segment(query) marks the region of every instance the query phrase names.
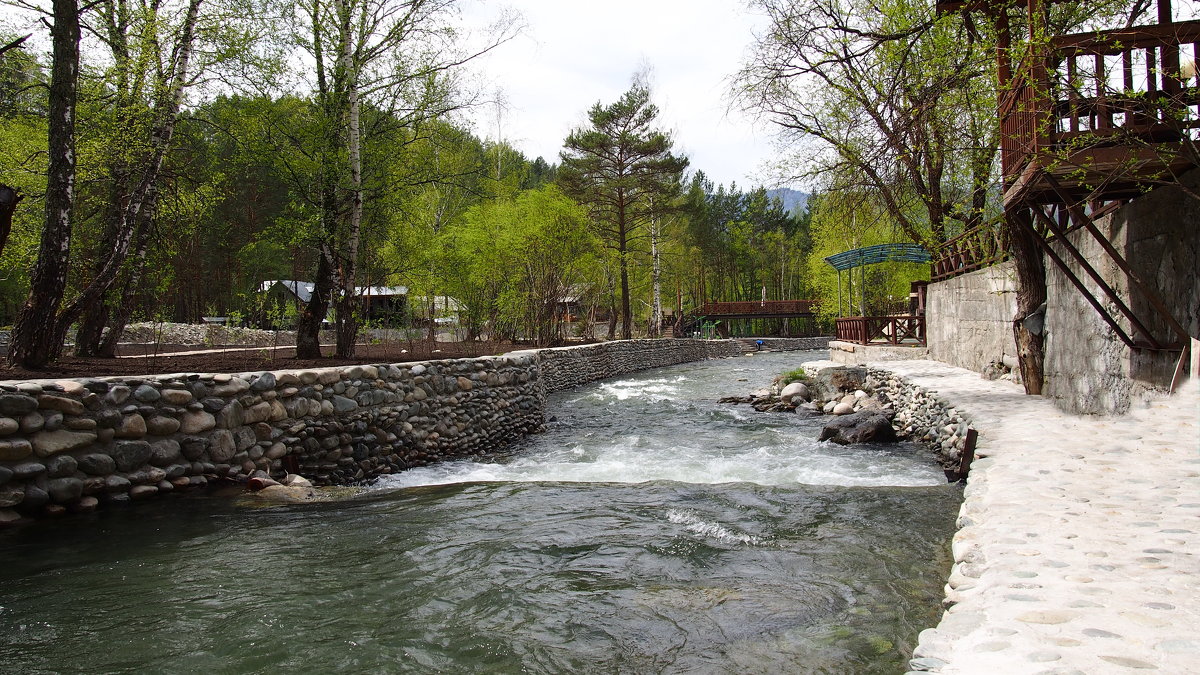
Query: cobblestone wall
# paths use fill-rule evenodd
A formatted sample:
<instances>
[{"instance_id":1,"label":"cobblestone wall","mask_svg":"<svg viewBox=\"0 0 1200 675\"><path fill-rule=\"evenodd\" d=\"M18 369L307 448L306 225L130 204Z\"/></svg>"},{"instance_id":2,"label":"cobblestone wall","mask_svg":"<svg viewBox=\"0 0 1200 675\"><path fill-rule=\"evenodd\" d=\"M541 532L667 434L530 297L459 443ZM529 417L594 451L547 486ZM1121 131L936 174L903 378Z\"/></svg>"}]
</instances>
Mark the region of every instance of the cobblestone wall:
<instances>
[{"instance_id":1,"label":"cobblestone wall","mask_svg":"<svg viewBox=\"0 0 1200 675\"><path fill-rule=\"evenodd\" d=\"M160 376L0 383L0 521L94 509L103 504L142 499L207 484L214 479L243 480L259 472L274 476L297 472L320 484L346 484L436 461L498 450L543 428L545 393L645 369L742 353L736 341L666 340L617 341L579 347L514 352L508 355L417 363L238 374L177 374Z\"/></svg>"},{"instance_id":2,"label":"cobblestone wall","mask_svg":"<svg viewBox=\"0 0 1200 675\"><path fill-rule=\"evenodd\" d=\"M573 347L539 350L540 376L546 392L554 392L609 377L614 377L646 369L714 358L736 356L742 353L741 345L733 340L657 339L618 341Z\"/></svg>"},{"instance_id":3,"label":"cobblestone wall","mask_svg":"<svg viewBox=\"0 0 1200 675\"><path fill-rule=\"evenodd\" d=\"M954 407L938 395L914 384L901 376L886 370L868 368L867 384L877 393L882 393L892 404L897 413L892 423L897 431L908 438L926 443L937 454L940 464L949 473L957 473L965 447L967 435L972 423L970 416Z\"/></svg>"}]
</instances>

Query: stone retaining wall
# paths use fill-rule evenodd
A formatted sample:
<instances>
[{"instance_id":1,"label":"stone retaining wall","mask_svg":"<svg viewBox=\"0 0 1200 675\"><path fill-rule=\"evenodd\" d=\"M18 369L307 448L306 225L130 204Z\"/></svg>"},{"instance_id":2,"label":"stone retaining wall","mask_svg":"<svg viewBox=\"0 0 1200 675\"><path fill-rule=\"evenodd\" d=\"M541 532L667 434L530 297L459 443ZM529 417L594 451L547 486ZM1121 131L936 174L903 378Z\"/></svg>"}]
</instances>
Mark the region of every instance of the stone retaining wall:
<instances>
[{"instance_id":1,"label":"stone retaining wall","mask_svg":"<svg viewBox=\"0 0 1200 675\"><path fill-rule=\"evenodd\" d=\"M1179 350L1132 349L1126 346L1062 271L1049 259L1045 260L1047 289L1044 395L1066 412L1092 414L1124 414L1134 402L1169 389L1180 354ZM1200 202L1170 184L1153 191L1096 220L1096 227L1127 260L1133 272L1154 290L1169 311L1191 337L1200 336L1200 276L1196 262L1200 254ZM1015 311L1015 279L1011 263L1006 263L928 285L927 338L931 359L983 373L992 362L1000 362L1017 372L1012 322ZM1152 302L1130 286L1128 277L1087 231L1078 229L1066 236L1159 340L1181 344L1183 340L1155 313ZM1097 283L1068 254L1060 241L1053 245L1077 278L1107 307L1127 335L1139 338L1129 321L1119 315ZM1184 175L1180 181L1193 191L1200 187L1199 169Z\"/></svg>"},{"instance_id":2,"label":"stone retaining wall","mask_svg":"<svg viewBox=\"0 0 1200 675\"><path fill-rule=\"evenodd\" d=\"M892 425L899 432L908 437L928 444L938 456L940 462L947 471L956 473L965 447L968 431L971 427L971 417L954 407L934 392L930 392L887 370L868 368L867 384L877 393L883 393L897 411Z\"/></svg>"},{"instance_id":3,"label":"stone retaining wall","mask_svg":"<svg viewBox=\"0 0 1200 675\"><path fill-rule=\"evenodd\" d=\"M761 339L765 349L783 351L822 349L828 348L831 339L830 335L811 337L778 338L772 337L741 339L744 341L748 340L752 342Z\"/></svg>"},{"instance_id":4,"label":"stone retaining wall","mask_svg":"<svg viewBox=\"0 0 1200 675\"><path fill-rule=\"evenodd\" d=\"M741 346L733 340L659 339L639 339L551 349L537 350L541 380L547 393L561 390L605 378L618 376L647 369L712 358L735 356L742 354Z\"/></svg>"},{"instance_id":5,"label":"stone retaining wall","mask_svg":"<svg viewBox=\"0 0 1200 675\"><path fill-rule=\"evenodd\" d=\"M1015 370L1016 350L1012 324L1016 306L1016 284L1013 263L1006 262L930 285L927 290L927 342L930 358L980 373L992 363L1005 363Z\"/></svg>"},{"instance_id":6,"label":"stone retaining wall","mask_svg":"<svg viewBox=\"0 0 1200 675\"><path fill-rule=\"evenodd\" d=\"M297 472L321 484L346 484L436 461L498 450L543 427L545 394L600 379L657 367L742 353L735 340L663 340L617 341L578 347L524 351L498 356L401 364L234 374L178 374L158 376L0 383L0 523L21 517L94 510L100 503L123 502L203 485L214 479L242 480L259 471L275 477Z\"/></svg>"}]
</instances>

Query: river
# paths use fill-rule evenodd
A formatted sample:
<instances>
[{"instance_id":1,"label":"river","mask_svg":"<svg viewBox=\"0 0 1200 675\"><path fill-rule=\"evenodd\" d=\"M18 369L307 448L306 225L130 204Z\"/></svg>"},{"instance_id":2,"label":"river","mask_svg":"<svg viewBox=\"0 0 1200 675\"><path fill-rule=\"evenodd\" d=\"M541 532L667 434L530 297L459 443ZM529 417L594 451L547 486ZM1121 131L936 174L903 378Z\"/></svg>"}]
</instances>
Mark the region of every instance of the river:
<instances>
[{"instance_id":1,"label":"river","mask_svg":"<svg viewBox=\"0 0 1200 675\"><path fill-rule=\"evenodd\" d=\"M820 419L715 403L720 396L747 393L817 353L786 353L685 364L551 395L548 429L501 456L416 469L384 479L359 498L333 503L255 509L235 500L194 497L140 504L0 532L0 672L301 672L658 673L900 673L921 629L936 624L961 489L945 484L939 469L912 445L843 447L815 441Z\"/></svg>"}]
</instances>

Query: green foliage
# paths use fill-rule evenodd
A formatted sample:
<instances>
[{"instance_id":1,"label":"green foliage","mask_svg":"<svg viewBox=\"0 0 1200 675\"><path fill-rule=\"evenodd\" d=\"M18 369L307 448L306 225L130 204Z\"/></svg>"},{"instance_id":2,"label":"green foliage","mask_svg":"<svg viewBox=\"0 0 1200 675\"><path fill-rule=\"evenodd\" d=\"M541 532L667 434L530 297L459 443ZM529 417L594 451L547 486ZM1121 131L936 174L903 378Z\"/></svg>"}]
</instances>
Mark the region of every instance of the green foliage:
<instances>
[{"instance_id":1,"label":"green foliage","mask_svg":"<svg viewBox=\"0 0 1200 675\"><path fill-rule=\"evenodd\" d=\"M922 263L884 263L842 271L839 285L839 273L823 259L828 256L866 246L904 241L904 233L891 218L887 210L871 200L868 194L851 195L840 193L836 195L824 195L811 197L813 248L808 257L809 278L820 304L820 315L824 320L844 316L886 314L907 301L910 283L917 280L929 280L929 265ZM865 273L866 282L864 287L862 279Z\"/></svg>"},{"instance_id":2,"label":"green foliage","mask_svg":"<svg viewBox=\"0 0 1200 675\"><path fill-rule=\"evenodd\" d=\"M769 300L801 299L809 293L809 285L804 270L804 259L811 247L809 212L797 215L785 212L779 200L769 198L764 188L743 192L735 186L713 185L701 171L692 177L683 199L686 224L682 236L691 264L687 294L695 305L710 300L720 301L759 300L765 287Z\"/></svg>"},{"instance_id":3,"label":"green foliage","mask_svg":"<svg viewBox=\"0 0 1200 675\"><path fill-rule=\"evenodd\" d=\"M484 202L468 210L462 222L448 227L440 237L447 291L464 305L459 318L471 337L487 332L493 335L534 340L538 345L550 344L564 338L562 303L596 281L598 241L586 226L585 212L552 184L522 192L513 199Z\"/></svg>"},{"instance_id":4,"label":"green foliage","mask_svg":"<svg viewBox=\"0 0 1200 675\"><path fill-rule=\"evenodd\" d=\"M779 377L780 386L785 386L793 382L805 382L809 380L809 376L803 367L782 373Z\"/></svg>"}]
</instances>

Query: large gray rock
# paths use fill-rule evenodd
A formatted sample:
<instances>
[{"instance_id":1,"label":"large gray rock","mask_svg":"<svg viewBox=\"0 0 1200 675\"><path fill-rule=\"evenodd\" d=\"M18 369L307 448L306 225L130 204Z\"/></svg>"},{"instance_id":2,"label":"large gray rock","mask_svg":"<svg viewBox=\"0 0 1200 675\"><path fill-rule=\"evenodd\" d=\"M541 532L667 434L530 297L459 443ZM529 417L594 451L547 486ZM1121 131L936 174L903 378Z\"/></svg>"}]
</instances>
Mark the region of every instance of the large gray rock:
<instances>
[{"instance_id":1,"label":"large gray rock","mask_svg":"<svg viewBox=\"0 0 1200 675\"><path fill-rule=\"evenodd\" d=\"M4 394L0 396L0 413L13 417L18 417L33 412L38 408L38 401L32 397L21 394Z\"/></svg>"},{"instance_id":2,"label":"large gray rock","mask_svg":"<svg viewBox=\"0 0 1200 675\"><path fill-rule=\"evenodd\" d=\"M210 438L209 455L214 462L227 462L232 458L236 451L235 441L233 435L230 431L222 429L214 432Z\"/></svg>"},{"instance_id":3,"label":"large gray rock","mask_svg":"<svg viewBox=\"0 0 1200 675\"><path fill-rule=\"evenodd\" d=\"M810 381L811 387L816 389L820 397L826 400L840 398L843 394L850 393L864 388L868 373L866 368L862 367L841 366L822 368Z\"/></svg>"},{"instance_id":4,"label":"large gray rock","mask_svg":"<svg viewBox=\"0 0 1200 675\"><path fill-rule=\"evenodd\" d=\"M78 460L78 468L86 473L93 475L107 475L113 473L116 469L116 462L109 454L93 453L82 456Z\"/></svg>"},{"instance_id":5,"label":"large gray rock","mask_svg":"<svg viewBox=\"0 0 1200 675\"><path fill-rule=\"evenodd\" d=\"M97 439L97 434L89 432L78 432L62 430L56 431L45 431L34 434L32 441L32 446L35 452L41 457L49 457L56 454L88 446Z\"/></svg>"},{"instance_id":6,"label":"large gray rock","mask_svg":"<svg viewBox=\"0 0 1200 675\"><path fill-rule=\"evenodd\" d=\"M793 405L797 405L802 402L808 401L812 398L808 388L803 382L792 382L784 387L780 393L780 399L785 403Z\"/></svg>"},{"instance_id":7,"label":"large gray rock","mask_svg":"<svg viewBox=\"0 0 1200 675\"><path fill-rule=\"evenodd\" d=\"M862 411L837 417L825 425L818 440L829 440L842 445L861 443L889 443L896 442L898 438L890 423L894 413L890 409L883 411Z\"/></svg>"},{"instance_id":8,"label":"large gray rock","mask_svg":"<svg viewBox=\"0 0 1200 675\"><path fill-rule=\"evenodd\" d=\"M112 455L119 470L125 472L130 472L149 462L152 453L150 444L145 441L120 441L115 444Z\"/></svg>"}]
</instances>

